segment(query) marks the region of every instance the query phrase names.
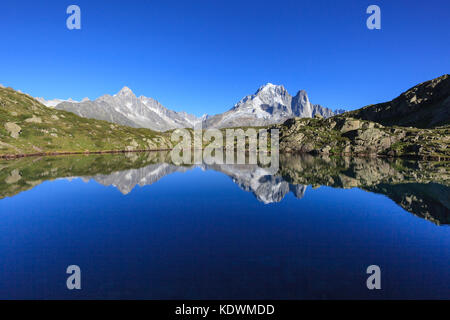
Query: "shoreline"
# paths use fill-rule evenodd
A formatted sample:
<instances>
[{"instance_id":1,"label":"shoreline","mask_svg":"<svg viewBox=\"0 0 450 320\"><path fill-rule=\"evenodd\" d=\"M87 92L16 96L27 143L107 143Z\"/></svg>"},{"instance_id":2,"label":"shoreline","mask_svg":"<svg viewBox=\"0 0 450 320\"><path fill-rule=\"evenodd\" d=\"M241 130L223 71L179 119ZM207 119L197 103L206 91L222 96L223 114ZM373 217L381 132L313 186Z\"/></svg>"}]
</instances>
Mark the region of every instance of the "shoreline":
<instances>
[{"instance_id":1,"label":"shoreline","mask_svg":"<svg viewBox=\"0 0 450 320\"><path fill-rule=\"evenodd\" d=\"M102 154L110 154L127 153L150 152L169 151L173 149L140 149L138 150L115 150L93 151L73 151L51 152L39 152L35 153L17 154L12 154L0 155L0 159L15 159L27 157L37 157L48 156L71 155L79 155Z\"/></svg>"},{"instance_id":2,"label":"shoreline","mask_svg":"<svg viewBox=\"0 0 450 320\"><path fill-rule=\"evenodd\" d=\"M71 151L49 152L24 153L22 154L8 154L0 155L0 159L16 159L28 157L56 156L71 155L80 155L103 154L135 153L153 152L170 151L174 149L141 149L137 150L113 150L91 151ZM449 161L450 159L446 157L434 156L427 157L415 155L395 155L395 156L380 154L353 154L349 153L339 154L315 152L308 152L290 151L288 152L281 152L279 153L294 154L309 154L315 156L334 156L341 157L364 158L381 158L402 159L406 159L422 161ZM248 153L248 149L244 152Z\"/></svg>"}]
</instances>

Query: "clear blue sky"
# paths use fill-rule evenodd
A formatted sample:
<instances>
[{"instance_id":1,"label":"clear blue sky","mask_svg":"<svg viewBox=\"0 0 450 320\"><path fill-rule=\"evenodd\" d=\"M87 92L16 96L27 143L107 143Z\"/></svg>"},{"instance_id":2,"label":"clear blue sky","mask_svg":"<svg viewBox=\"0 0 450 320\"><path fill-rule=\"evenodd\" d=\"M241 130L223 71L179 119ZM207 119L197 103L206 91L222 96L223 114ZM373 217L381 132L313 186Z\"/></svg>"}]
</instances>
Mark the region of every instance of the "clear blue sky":
<instances>
[{"instance_id":1,"label":"clear blue sky","mask_svg":"<svg viewBox=\"0 0 450 320\"><path fill-rule=\"evenodd\" d=\"M413 85L450 72L450 4L449 0L330 1L241 0L131 1L96 1L92 0L26 1L3 1L0 10L0 83L36 96L81 99L86 96L93 99L106 93L114 94L127 84L136 94L155 98L168 108L187 111L199 115L205 113L213 114L225 111L244 96L253 93L261 85L268 82L284 85L292 95L300 89L306 89L312 102L332 108L354 109L369 104L389 100ZM82 15L82 30L71 30L66 29L66 7L71 4L80 5ZM366 25L366 9L372 3L381 7L381 30L367 30Z\"/></svg>"}]
</instances>

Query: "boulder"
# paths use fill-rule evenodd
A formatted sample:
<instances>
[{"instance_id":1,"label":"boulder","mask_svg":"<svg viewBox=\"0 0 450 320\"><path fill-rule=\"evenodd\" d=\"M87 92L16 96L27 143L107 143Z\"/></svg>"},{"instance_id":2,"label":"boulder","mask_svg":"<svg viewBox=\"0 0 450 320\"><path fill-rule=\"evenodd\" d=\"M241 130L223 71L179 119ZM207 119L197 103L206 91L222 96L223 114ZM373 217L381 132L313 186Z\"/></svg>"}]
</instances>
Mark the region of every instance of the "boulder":
<instances>
[{"instance_id":1,"label":"boulder","mask_svg":"<svg viewBox=\"0 0 450 320\"><path fill-rule=\"evenodd\" d=\"M5 180L6 183L9 184L13 184L18 182L22 178L19 171L20 170L14 169L11 173Z\"/></svg>"},{"instance_id":2,"label":"boulder","mask_svg":"<svg viewBox=\"0 0 450 320\"><path fill-rule=\"evenodd\" d=\"M37 117L33 115L33 117L31 118L26 119L25 122L30 123L42 123L42 122L41 118Z\"/></svg>"},{"instance_id":3,"label":"boulder","mask_svg":"<svg viewBox=\"0 0 450 320\"><path fill-rule=\"evenodd\" d=\"M345 133L349 131L357 130L361 128L361 124L362 124L360 120L349 119L345 119L340 129L341 134L342 133Z\"/></svg>"},{"instance_id":4,"label":"boulder","mask_svg":"<svg viewBox=\"0 0 450 320\"><path fill-rule=\"evenodd\" d=\"M329 153L331 149L331 147L327 145L327 146L322 147L320 150L320 152L325 154L329 154Z\"/></svg>"},{"instance_id":5,"label":"boulder","mask_svg":"<svg viewBox=\"0 0 450 320\"><path fill-rule=\"evenodd\" d=\"M22 128L18 125L14 123L10 122L6 122L4 126L6 130L10 133L11 137L17 139L19 136L21 132Z\"/></svg>"}]
</instances>

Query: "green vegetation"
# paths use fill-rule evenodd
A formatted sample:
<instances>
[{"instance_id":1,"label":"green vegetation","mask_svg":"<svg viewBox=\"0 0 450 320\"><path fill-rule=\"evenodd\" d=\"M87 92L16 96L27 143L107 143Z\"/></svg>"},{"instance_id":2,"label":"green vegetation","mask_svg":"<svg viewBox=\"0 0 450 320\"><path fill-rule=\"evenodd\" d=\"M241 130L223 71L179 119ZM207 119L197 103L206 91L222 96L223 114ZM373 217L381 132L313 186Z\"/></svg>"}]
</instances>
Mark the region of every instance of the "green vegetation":
<instances>
[{"instance_id":1,"label":"green vegetation","mask_svg":"<svg viewBox=\"0 0 450 320\"><path fill-rule=\"evenodd\" d=\"M170 149L172 146L169 134L156 132L148 129L138 129L110 123L105 121L83 118L69 112L48 108L41 104L31 97L8 88L0 88L0 155L35 154L77 152L121 151Z\"/></svg>"}]
</instances>

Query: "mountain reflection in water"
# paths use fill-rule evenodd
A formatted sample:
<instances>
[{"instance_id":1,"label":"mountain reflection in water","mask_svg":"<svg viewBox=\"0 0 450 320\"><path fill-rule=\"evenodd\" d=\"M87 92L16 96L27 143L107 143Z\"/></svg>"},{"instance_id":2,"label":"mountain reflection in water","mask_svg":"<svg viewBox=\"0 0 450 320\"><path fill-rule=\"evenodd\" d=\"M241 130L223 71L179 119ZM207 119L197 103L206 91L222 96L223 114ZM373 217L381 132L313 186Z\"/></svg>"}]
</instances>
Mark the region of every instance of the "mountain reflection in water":
<instances>
[{"instance_id":1,"label":"mountain reflection in water","mask_svg":"<svg viewBox=\"0 0 450 320\"><path fill-rule=\"evenodd\" d=\"M132 153L109 155L87 155L32 158L24 158L17 160L4 160L0 162L0 198L10 197L34 187L47 180L66 178L80 177L86 182L92 179L105 186L114 186L124 195L128 194L138 185L142 187L155 183L163 177L176 172L185 172L199 166L202 170L213 170L227 175L243 190L253 193L258 200L266 204L280 202L291 191L297 199L301 199L307 191L307 187L329 186L335 188L359 188L367 191L386 195L400 206L409 212L439 225L450 224L450 195L448 166L441 162L422 162L398 159L342 158L315 157L308 155L280 155L280 169L274 175L269 169L256 165L204 164L188 166L177 166L171 163L170 152L153 152L149 153Z\"/></svg>"}]
</instances>

